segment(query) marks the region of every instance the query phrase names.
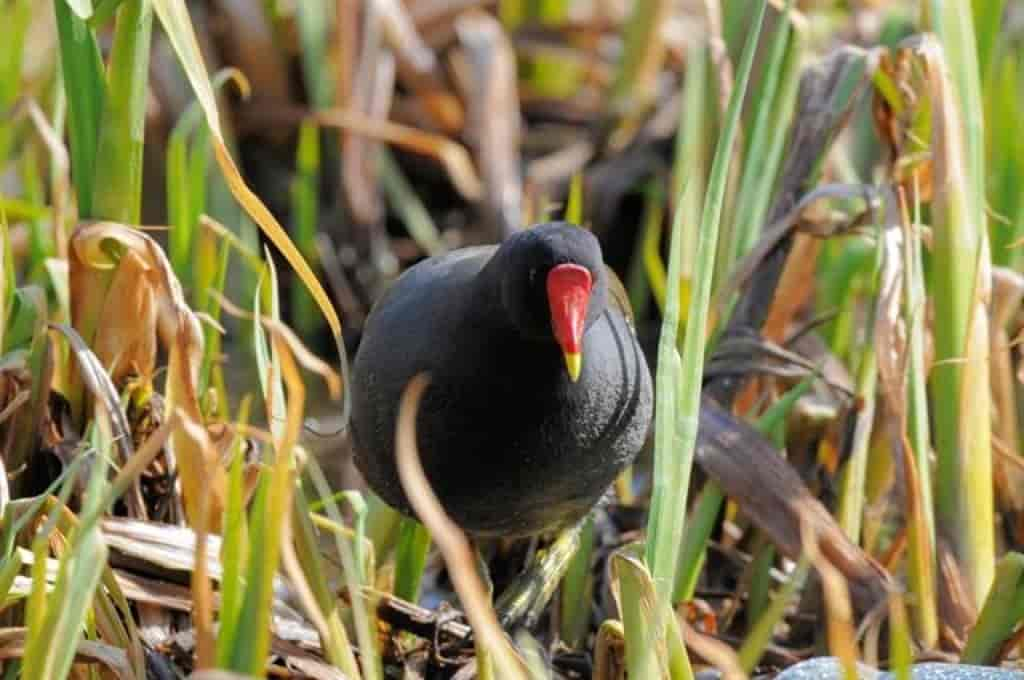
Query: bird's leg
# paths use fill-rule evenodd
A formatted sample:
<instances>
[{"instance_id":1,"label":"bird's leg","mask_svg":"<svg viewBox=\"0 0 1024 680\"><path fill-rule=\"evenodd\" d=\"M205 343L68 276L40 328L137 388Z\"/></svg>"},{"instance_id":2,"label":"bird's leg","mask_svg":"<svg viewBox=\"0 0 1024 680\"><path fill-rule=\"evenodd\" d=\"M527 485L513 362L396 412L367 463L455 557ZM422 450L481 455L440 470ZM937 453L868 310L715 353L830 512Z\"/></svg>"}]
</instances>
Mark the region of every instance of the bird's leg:
<instances>
[{"instance_id":1,"label":"bird's leg","mask_svg":"<svg viewBox=\"0 0 1024 680\"><path fill-rule=\"evenodd\" d=\"M500 596L496 604L499 621L505 630L510 630L514 627L532 628L540 618L546 605L550 602L571 561L579 546L583 520L567 529L560 531L551 545L536 552L523 572L519 574Z\"/></svg>"}]
</instances>

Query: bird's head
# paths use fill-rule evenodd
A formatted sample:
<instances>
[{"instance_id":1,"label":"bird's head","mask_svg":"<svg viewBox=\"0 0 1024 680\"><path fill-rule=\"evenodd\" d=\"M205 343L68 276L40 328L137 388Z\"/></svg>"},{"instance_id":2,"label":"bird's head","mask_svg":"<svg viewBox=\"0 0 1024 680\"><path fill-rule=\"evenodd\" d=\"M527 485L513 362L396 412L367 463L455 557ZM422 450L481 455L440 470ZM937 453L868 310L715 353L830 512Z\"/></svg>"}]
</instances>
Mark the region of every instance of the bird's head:
<instances>
[{"instance_id":1,"label":"bird's head","mask_svg":"<svg viewBox=\"0 0 1024 680\"><path fill-rule=\"evenodd\" d=\"M557 342L562 351L569 376L575 383L582 368L584 331L604 312L607 296L607 282L600 246L596 237L588 231L564 222L555 222L536 226L509 237L501 246L498 259L501 277L501 301L512 321L523 335L531 338Z\"/></svg>"}]
</instances>

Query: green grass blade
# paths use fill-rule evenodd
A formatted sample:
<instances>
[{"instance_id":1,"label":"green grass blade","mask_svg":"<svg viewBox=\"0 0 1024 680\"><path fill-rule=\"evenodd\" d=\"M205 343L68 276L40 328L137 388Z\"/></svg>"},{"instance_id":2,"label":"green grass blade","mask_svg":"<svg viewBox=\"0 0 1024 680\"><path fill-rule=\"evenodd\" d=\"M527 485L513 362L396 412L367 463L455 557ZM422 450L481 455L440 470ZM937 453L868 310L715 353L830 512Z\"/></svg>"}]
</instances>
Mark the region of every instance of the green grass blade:
<instances>
[{"instance_id":1,"label":"green grass blade","mask_svg":"<svg viewBox=\"0 0 1024 680\"><path fill-rule=\"evenodd\" d=\"M58 32L62 71L68 109L68 122L71 152L72 177L78 201L78 210L81 217L86 218L93 217L93 188L95 184L95 162L97 151L101 115L104 109L107 89L103 66L98 45L91 29L71 9L65 0L54 0L55 15Z\"/></svg>"},{"instance_id":2,"label":"green grass blade","mask_svg":"<svg viewBox=\"0 0 1024 680\"><path fill-rule=\"evenodd\" d=\"M93 207L97 216L127 224L138 224L140 220L142 184L142 158L148 90L150 44L153 16L149 0L126 0L118 10L114 42L108 68L109 87L101 120L96 155Z\"/></svg>"},{"instance_id":3,"label":"green grass blade","mask_svg":"<svg viewBox=\"0 0 1024 680\"><path fill-rule=\"evenodd\" d=\"M8 111L20 93L25 37L31 15L32 0L4 0L0 6L5 17L4 41L0 42L0 168L6 164L14 132L14 122L9 119Z\"/></svg>"},{"instance_id":4,"label":"green grass blade","mask_svg":"<svg viewBox=\"0 0 1024 680\"><path fill-rule=\"evenodd\" d=\"M773 114L769 117L763 112L769 108L762 106L758 111L750 152L741 182L736 220L736 238L730 261L731 265L751 250L761 235L760 225L765 218L775 184L775 180L785 152L788 134L778 132L787 128L792 117L800 81L804 36L799 32L788 32L790 37L788 54L777 67L781 72L781 81L772 90L776 92L771 109ZM763 130L764 136L758 135L757 124L761 122L762 117L767 121ZM777 34L773 49L784 41L784 36ZM758 170L747 179L747 168L759 166Z\"/></svg>"},{"instance_id":5,"label":"green grass blade","mask_svg":"<svg viewBox=\"0 0 1024 680\"><path fill-rule=\"evenodd\" d=\"M810 563L807 558L803 557L784 585L777 592L768 608L758 620L742 643L738 652L741 667L748 673L753 671L772 638L776 627L791 604L795 595L802 589L808 575Z\"/></svg>"},{"instance_id":6,"label":"green grass blade","mask_svg":"<svg viewBox=\"0 0 1024 680\"><path fill-rule=\"evenodd\" d=\"M744 52L735 89L730 100L725 126L717 147L709 181L709 187L698 234L693 290L683 346L680 373L671 394L677 397L671 417L663 411L659 414L676 419L673 446L656 448L655 488L651 514L657 513L650 524L647 555L660 602L667 605L670 601L680 550L688 487L698 426L707 323L715 256L717 250L719 225L727 179L743 101L767 5L761 1ZM678 303L678 292L680 235L682 210L677 211L673 226L673 249L674 268L670 263L668 304L662 334L670 336L674 344L676 318L667 310Z\"/></svg>"},{"instance_id":7,"label":"green grass blade","mask_svg":"<svg viewBox=\"0 0 1024 680\"><path fill-rule=\"evenodd\" d=\"M409 234L421 249L429 256L439 255L445 252L446 247L434 220L413 187L406 178L389 150L382 148L378 154L378 169L381 184L390 206L394 209L400 220L404 223Z\"/></svg>"},{"instance_id":8,"label":"green grass blade","mask_svg":"<svg viewBox=\"0 0 1024 680\"><path fill-rule=\"evenodd\" d=\"M378 680L383 677L382 663L376 641L376 616L373 604L362 597L354 597L352 604L353 619L360 651L360 662L363 680ZM358 501L348 496L353 505L357 520L356 551L338 533L334 535L338 552L342 563L346 586L350 593L361 593L363 585L367 585L370 574L365 572L364 566L366 561L361 551L366 528L365 521L369 504L357 495ZM327 481L315 459L309 458L306 467L331 520L341 527L342 521L340 511L332 495Z\"/></svg>"},{"instance_id":9,"label":"green grass blade","mask_svg":"<svg viewBox=\"0 0 1024 680\"><path fill-rule=\"evenodd\" d=\"M1000 40L1000 35L1004 18L1004 11L1006 0L971 0L974 23L976 27L978 73L980 78L984 81L988 79L993 56Z\"/></svg>"},{"instance_id":10,"label":"green grass blade","mask_svg":"<svg viewBox=\"0 0 1024 680\"><path fill-rule=\"evenodd\" d=\"M971 631L961 657L961 662L968 664L992 664L1002 645L1013 633L1024 614L1024 555L1013 551L1003 556L999 563L993 585L981 610L977 623Z\"/></svg>"},{"instance_id":11,"label":"green grass blade","mask_svg":"<svg viewBox=\"0 0 1024 680\"><path fill-rule=\"evenodd\" d=\"M931 54L933 96L935 103L932 152L936 159L933 181L937 187L932 206L932 246L931 291L936 301L934 317L935 368L931 372L931 379L937 461L936 508L940 527L949 536L976 603L984 599L994 576L995 544L993 512L990 385L988 373L987 296L981 291L989 287L990 265L986 232L984 142L977 58L970 6L958 0L931 0L932 15L943 50Z\"/></svg>"},{"instance_id":12,"label":"green grass blade","mask_svg":"<svg viewBox=\"0 0 1024 680\"><path fill-rule=\"evenodd\" d=\"M631 555L628 547L613 554L610 561L614 592L621 612L626 644L626 665L629 677L642 678L668 678L668 652L665 636L660 633L656 618L651 616L659 607L655 586L651 575L643 563Z\"/></svg>"},{"instance_id":13,"label":"green grass blade","mask_svg":"<svg viewBox=\"0 0 1024 680\"><path fill-rule=\"evenodd\" d=\"M579 546L573 556L561 586L560 601L560 631L562 640L572 648L577 648L584 640L590 621L593 598L594 580L592 574L592 563L594 555L595 532L593 517L588 516L581 529Z\"/></svg>"},{"instance_id":14,"label":"green grass blade","mask_svg":"<svg viewBox=\"0 0 1024 680\"><path fill-rule=\"evenodd\" d=\"M296 5L296 17L302 51L302 62L303 74L309 100L313 108L322 109L331 106L334 100L334 87L335 79L327 52L329 31L332 20L331 3L321 0L304 0ZM350 11L342 6L338 11Z\"/></svg>"},{"instance_id":15,"label":"green grass blade","mask_svg":"<svg viewBox=\"0 0 1024 680\"><path fill-rule=\"evenodd\" d=\"M673 603L679 603L693 599L701 569L705 561L706 547L725 498L725 494L713 480L708 480L704 486L695 507L690 525L684 534L673 595ZM775 430L782 431L786 416L796 404L797 400L809 391L814 383L809 377L790 390L775 403L758 419L757 429L766 435Z\"/></svg>"},{"instance_id":16,"label":"green grass blade","mask_svg":"<svg viewBox=\"0 0 1024 680\"><path fill-rule=\"evenodd\" d=\"M295 493L295 507L293 525L297 556L303 571L326 625L326 636L323 642L327 659L348 677L357 678L361 675L339 612L339 600L333 592L328 583L316 531L312 522L308 503L302 488L298 487ZM356 541L361 543L362 537L358 536Z\"/></svg>"},{"instance_id":17,"label":"green grass blade","mask_svg":"<svg viewBox=\"0 0 1024 680\"><path fill-rule=\"evenodd\" d=\"M230 650L234 648L238 635L239 617L241 613L241 604L244 592L246 567L249 557L249 533L244 501L244 465L243 437L236 436L232 449L232 458L229 470L228 496L224 517L221 560L223 565L220 594L221 602L219 617L217 661L219 667L226 667L230 662ZM238 424L247 424L251 400L246 398L239 407Z\"/></svg>"},{"instance_id":18,"label":"green grass blade","mask_svg":"<svg viewBox=\"0 0 1024 680\"><path fill-rule=\"evenodd\" d=\"M875 330L878 305L884 303L878 296L881 291L883 271L883 258L892 256L894 251L888 247L890 236L880 228L876 233L876 255L870 295L878 304L872 305L864 326L863 338L858 338L862 350L857 358L856 389L857 410L850 455L844 469L837 516L838 523L849 538L856 544L860 544L869 453L872 432L875 422L876 396L878 377Z\"/></svg>"},{"instance_id":19,"label":"green grass blade","mask_svg":"<svg viewBox=\"0 0 1024 680\"><path fill-rule=\"evenodd\" d=\"M229 662L224 666L228 669L258 677L264 671L270 642L270 613L273 595L273 579L278 567L279 558L280 530L286 508L276 507L280 499L273 488L274 484L271 474L265 472L261 477L252 506L250 517L250 557L245 590L241 603L235 640L218 639L218 656L227 655ZM227 652L221 651L226 646Z\"/></svg>"},{"instance_id":20,"label":"green grass blade","mask_svg":"<svg viewBox=\"0 0 1024 680\"><path fill-rule=\"evenodd\" d=\"M897 593L892 593L889 597L890 645L890 671L893 676L893 680L912 680L913 648L913 641L907 617L903 596Z\"/></svg>"},{"instance_id":21,"label":"green grass blade","mask_svg":"<svg viewBox=\"0 0 1024 680\"><path fill-rule=\"evenodd\" d=\"M0 212L0 357L8 350L6 343L7 330L14 304L16 283L15 276L15 269L10 245L9 228L5 213Z\"/></svg>"},{"instance_id":22,"label":"green grass blade","mask_svg":"<svg viewBox=\"0 0 1024 680\"><path fill-rule=\"evenodd\" d=\"M419 522L411 518L403 518L401 523L397 548L394 594L398 597L413 603L418 602L422 577L430 545L430 535L428 530Z\"/></svg>"},{"instance_id":23,"label":"green grass blade","mask_svg":"<svg viewBox=\"0 0 1024 680\"><path fill-rule=\"evenodd\" d=\"M764 204L760 214L753 212L758 206L758 198L769 190L775 174L769 175L769 163L772 159L770 151L771 140L785 136L777 131L781 128L776 125L770 126L775 101L781 98L778 94L791 30L791 15L793 0L786 0L785 10L779 19L771 45L769 56L764 68L764 79L759 89L758 106L754 107L754 124L749 138L737 195L738 205L731 228L725 233L726 239L721 250L725 258L719 269L720 276L726 276L733 264L744 254L742 248L756 239L760 231L760 222L763 218Z\"/></svg>"},{"instance_id":24,"label":"green grass blade","mask_svg":"<svg viewBox=\"0 0 1024 680\"><path fill-rule=\"evenodd\" d=\"M315 123L305 122L300 126L296 157L296 173L291 186L292 232L296 246L304 257L314 265L317 259L316 241L319 223L320 151L320 129ZM292 317L296 330L308 335L317 331L321 321L312 298L306 290L299 286L292 286Z\"/></svg>"},{"instance_id":25,"label":"green grass blade","mask_svg":"<svg viewBox=\"0 0 1024 680\"><path fill-rule=\"evenodd\" d=\"M904 229L903 250L904 290L903 294L907 341L908 382L907 387L907 432L913 455L918 482L918 518L910 517L908 524L908 585L915 596L914 617L917 633L925 647L931 648L937 643L939 634L936 607L936 563L933 550L936 543L931 466L931 433L926 381L924 326L925 297L921 258L920 217L920 201L915 199L915 212L911 229Z\"/></svg>"}]
</instances>

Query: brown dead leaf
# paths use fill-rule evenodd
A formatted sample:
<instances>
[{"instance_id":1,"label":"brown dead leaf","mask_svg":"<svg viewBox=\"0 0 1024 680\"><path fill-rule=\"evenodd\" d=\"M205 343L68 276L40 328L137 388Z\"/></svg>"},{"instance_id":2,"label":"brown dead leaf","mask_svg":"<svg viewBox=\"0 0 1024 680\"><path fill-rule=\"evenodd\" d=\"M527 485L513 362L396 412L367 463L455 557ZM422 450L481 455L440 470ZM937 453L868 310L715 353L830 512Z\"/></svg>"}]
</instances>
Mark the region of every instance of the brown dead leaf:
<instances>
[{"instance_id":1,"label":"brown dead leaf","mask_svg":"<svg viewBox=\"0 0 1024 680\"><path fill-rule=\"evenodd\" d=\"M927 128L930 122L931 103L920 95L926 91L925 75L915 57L913 48L904 47L880 53L872 107L876 131L888 147L890 168L893 179L907 190L916 186L923 202L931 201L932 193L932 162L928 150Z\"/></svg>"},{"instance_id":2,"label":"brown dead leaf","mask_svg":"<svg viewBox=\"0 0 1024 680\"><path fill-rule=\"evenodd\" d=\"M134 370L141 371L144 379L152 378L158 341L169 354L165 401L167 411L180 410L183 419L194 424L202 423L197 388L203 349L203 336L197 317L186 305L181 287L163 251L153 239L141 231L111 221L82 224L72 236L70 269L72 316L78 328L92 332L92 344L103 352L100 360L119 377L126 377ZM226 497L226 474L212 448L203 448L179 426L171 435L171 450L179 468L187 519L194 525L199 515L198 500L208 493L210 502L209 527L218 528Z\"/></svg>"},{"instance_id":3,"label":"brown dead leaf","mask_svg":"<svg viewBox=\"0 0 1024 680\"><path fill-rule=\"evenodd\" d=\"M857 545L850 541L829 512L810 492L795 471L753 427L735 418L715 402L706 397L702 401L698 434L697 462L740 507L746 516L765 533L782 554L796 560L803 554L804 542L801 532L805 524L811 529L822 556L838 569L848 584L853 608L859 615L868 612L884 599L892 584L890 575ZM741 452L742 456L733 456L732 452Z\"/></svg>"}]
</instances>

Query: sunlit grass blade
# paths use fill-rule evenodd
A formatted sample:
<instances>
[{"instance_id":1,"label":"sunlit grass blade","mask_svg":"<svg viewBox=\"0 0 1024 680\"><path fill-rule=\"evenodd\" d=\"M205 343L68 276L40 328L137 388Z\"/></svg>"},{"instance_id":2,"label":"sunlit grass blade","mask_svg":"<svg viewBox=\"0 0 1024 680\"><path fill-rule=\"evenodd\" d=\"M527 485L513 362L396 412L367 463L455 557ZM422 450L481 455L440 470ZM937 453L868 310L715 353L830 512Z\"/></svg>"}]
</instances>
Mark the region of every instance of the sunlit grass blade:
<instances>
[{"instance_id":1,"label":"sunlit grass blade","mask_svg":"<svg viewBox=\"0 0 1024 680\"><path fill-rule=\"evenodd\" d=\"M661 343L673 343L665 352L659 351L658 388L667 388L672 401L666 403L660 394L657 418L670 421L672 436L657 442L656 449L654 498L648 528L647 561L651 568L659 603L667 608L674 585L686 508L687 491L696 441L709 305L719 226L727 177L740 116L741 105L746 91L767 2L760 2L746 45L722 135L718 143L712 168L696 245L697 251L692 294L680 361L675 342L678 313L673 314L672 307L678 307L682 214L678 208L674 219L669 274L669 287Z\"/></svg>"},{"instance_id":2,"label":"sunlit grass blade","mask_svg":"<svg viewBox=\"0 0 1024 680\"><path fill-rule=\"evenodd\" d=\"M213 89L183 0L152 0L153 8L180 61L202 109L212 136L215 157L232 194L278 249L296 272L303 284L310 292L327 321L335 340L345 385L342 407L342 421L347 424L350 407L347 376L348 362L341 334L341 322L325 289L281 225L244 181L228 149L220 121Z\"/></svg>"},{"instance_id":3,"label":"sunlit grass blade","mask_svg":"<svg viewBox=\"0 0 1024 680\"><path fill-rule=\"evenodd\" d=\"M333 11L347 11L342 7L332 10L333 3L322 0L306 0L296 5L296 16L302 50L302 61L303 75L310 102L314 108L328 108L334 100L334 88L335 78L331 64L327 57L327 46L329 29L331 24Z\"/></svg>"},{"instance_id":4,"label":"sunlit grass blade","mask_svg":"<svg viewBox=\"0 0 1024 680\"><path fill-rule=\"evenodd\" d=\"M671 676L668 669L668 653L665 636L660 633L655 612L660 606L651 574L639 559L630 554L630 549L626 548L615 553L611 558L612 587L615 594L621 615L625 634L626 665L630 677L667 679Z\"/></svg>"},{"instance_id":5,"label":"sunlit grass blade","mask_svg":"<svg viewBox=\"0 0 1024 680\"><path fill-rule=\"evenodd\" d=\"M905 203L901 198L904 225L903 236L903 293L904 317L907 329L907 435L911 446L917 483L916 499L909 499L916 504L908 513L908 584L915 597L913 613L917 634L926 647L933 647L938 641L938 629L934 548L936 544L931 459L931 432L926 380L924 338L925 291L921 260L920 213L919 193L915 190L914 218L911 224Z\"/></svg>"},{"instance_id":6,"label":"sunlit grass blade","mask_svg":"<svg viewBox=\"0 0 1024 680\"><path fill-rule=\"evenodd\" d=\"M711 146L706 133L710 121L708 115L708 100L710 91L709 46L697 42L688 51L688 64L683 92L683 108L675 145L669 199L674 212L673 221L679 210L683 212L681 237L684 244L680 265L680 302L682 323L686 323L690 309L696 252L689 247L696 243L696 236L701 220L702 199L706 187L707 159ZM684 191L684 185L690 185L688 190Z\"/></svg>"},{"instance_id":7,"label":"sunlit grass blade","mask_svg":"<svg viewBox=\"0 0 1024 680\"><path fill-rule=\"evenodd\" d=\"M28 638L32 641L25 650L23 672L24 680L40 680L67 677L93 601L93 597L107 563L108 550L98 524L107 485L105 464L112 443L96 428L94 441L99 442L98 466L91 471L82 512L83 520L70 532L67 549L60 560L58 575L52 591L45 597L60 606L46 606L44 612L40 603L35 604L36 613L28 617L31 627ZM46 538L56 527L56 520L65 505L61 502L34 543L33 550L36 568L44 561ZM46 590L46 579L43 572L34 573L34 595ZM55 640L61 640L61 645L51 644Z\"/></svg>"},{"instance_id":8,"label":"sunlit grass blade","mask_svg":"<svg viewBox=\"0 0 1024 680\"><path fill-rule=\"evenodd\" d=\"M13 306L16 283L15 278L15 271L9 238L10 230L5 213L0 212L0 356L4 353L7 348L5 341L6 329Z\"/></svg>"},{"instance_id":9,"label":"sunlit grass blade","mask_svg":"<svg viewBox=\"0 0 1024 680\"><path fill-rule=\"evenodd\" d=\"M994 55L996 53L1004 20L1004 11L1006 0L970 0L976 32L978 75L984 81L988 79Z\"/></svg>"},{"instance_id":10,"label":"sunlit grass blade","mask_svg":"<svg viewBox=\"0 0 1024 680\"><path fill-rule=\"evenodd\" d=\"M954 553L966 574L973 597L980 602L985 598L994 574L995 551L989 370L988 305L990 282L990 259L986 232L984 142L977 58L970 6L954 0L932 0L932 19L942 47L927 39L921 50L927 60L930 92L933 103L932 147L933 165L932 231L933 235L930 291L935 299L934 316L935 365L930 376L937 460L936 504L938 524L952 542Z\"/></svg>"},{"instance_id":11,"label":"sunlit grass blade","mask_svg":"<svg viewBox=\"0 0 1024 680\"><path fill-rule=\"evenodd\" d=\"M996 661L996 655L1024 616L1024 555L1013 551L1003 556L997 567L993 584L975 625L971 632L961 656L961 662L968 664L990 664Z\"/></svg>"},{"instance_id":12,"label":"sunlit grass blade","mask_svg":"<svg viewBox=\"0 0 1024 680\"><path fill-rule=\"evenodd\" d=\"M2 5L5 16L5 39L0 45L0 168L6 164L11 143L14 137L14 124L9 118L9 110L19 94L25 38L31 14L32 0L5 0Z\"/></svg>"},{"instance_id":13,"label":"sunlit grass blade","mask_svg":"<svg viewBox=\"0 0 1024 680\"><path fill-rule=\"evenodd\" d=\"M775 628L782 619L787 609L791 604L794 597L803 587L809 573L810 563L805 556L799 562L787 581L775 594L770 605L750 631L738 650L738 654L742 668L749 673L753 671L773 636Z\"/></svg>"},{"instance_id":14,"label":"sunlit grass blade","mask_svg":"<svg viewBox=\"0 0 1024 680\"><path fill-rule=\"evenodd\" d=\"M478 662L493 663L497 676L503 680L526 680L526 672L522 662L502 632L485 586L478 570L478 553L472 550L466 536L445 512L429 483L420 461L416 443L415 422L420 400L429 382L428 376L421 373L413 378L405 390L400 403L396 436L396 454L398 470L403 489L412 508L430 532L443 556L453 582L474 632ZM480 659L480 650L485 650L486 660ZM488 677L482 668L479 672L481 678Z\"/></svg>"},{"instance_id":15,"label":"sunlit grass blade","mask_svg":"<svg viewBox=\"0 0 1024 680\"><path fill-rule=\"evenodd\" d=\"M274 460L263 471L250 517L250 556L246 591L241 603L237 640L247 643L235 645L229 654L230 661L227 665L230 669L260 676L264 671L270 646L271 612L274 595L274 580L280 561L282 538L285 533L285 522L291 522L295 479L293 468L294 452L302 425L302 416L305 405L305 391L294 359L285 342L276 331L272 337L274 353L280 359L282 377L288 388L287 402L284 406L284 420L274 437Z\"/></svg>"},{"instance_id":16,"label":"sunlit grass blade","mask_svg":"<svg viewBox=\"0 0 1024 680\"><path fill-rule=\"evenodd\" d=\"M143 148L149 76L150 39L152 27L152 10L149 0L125 0L118 11L114 42L107 69L108 89L99 126L94 171L95 182L92 207L96 216L128 224L140 224Z\"/></svg>"},{"instance_id":17,"label":"sunlit grass blade","mask_svg":"<svg viewBox=\"0 0 1024 680\"><path fill-rule=\"evenodd\" d=\"M107 94L106 80L99 48L92 30L74 13L65 0L53 0L57 25L64 85L67 96L69 132L72 162L72 175L78 200L78 208L81 218L93 217L93 189L95 185L94 172L101 116Z\"/></svg>"},{"instance_id":18,"label":"sunlit grass blade","mask_svg":"<svg viewBox=\"0 0 1024 680\"><path fill-rule=\"evenodd\" d=\"M243 456L243 439L237 435L232 445L232 456L229 468L228 491L222 534L221 560L224 568L221 580L217 656L217 666L224 667L230 662L230 651L236 643L245 581L244 576L249 556L249 538L248 521L244 505ZM247 398L240 404L237 425L247 425L251 400Z\"/></svg>"},{"instance_id":19,"label":"sunlit grass blade","mask_svg":"<svg viewBox=\"0 0 1024 680\"><path fill-rule=\"evenodd\" d=\"M320 147L320 128L311 122L304 122L300 127L296 155L296 171L291 188L292 232L298 249L307 260L316 261L316 240L319 223ZM318 319L315 315L315 304L305 289L298 286L292 286L292 318L296 329L305 334L316 332Z\"/></svg>"},{"instance_id":20,"label":"sunlit grass blade","mask_svg":"<svg viewBox=\"0 0 1024 680\"><path fill-rule=\"evenodd\" d=\"M705 562L706 547L725 499L725 493L712 479L704 484L692 515L692 520L688 529L684 534L673 594L673 602L678 603L690 600L694 595L701 570ZM808 378L789 391L777 401L758 419L757 426L760 431L767 433L783 426L786 417L799 399L812 388L812 379Z\"/></svg>"},{"instance_id":21,"label":"sunlit grass blade","mask_svg":"<svg viewBox=\"0 0 1024 680\"><path fill-rule=\"evenodd\" d=\"M416 520L409 518L403 518L400 525L395 568L395 581L394 594L398 597L414 603L418 602L422 577L430 545L430 535L426 528Z\"/></svg>"},{"instance_id":22,"label":"sunlit grass blade","mask_svg":"<svg viewBox=\"0 0 1024 680\"><path fill-rule=\"evenodd\" d=\"M560 602L560 632L562 640L571 647L577 647L582 643L590 622L594 583L591 570L594 555L595 529L592 517L587 517L581 530L579 547L574 555L561 585Z\"/></svg>"},{"instance_id":23,"label":"sunlit grass blade","mask_svg":"<svg viewBox=\"0 0 1024 680\"><path fill-rule=\"evenodd\" d=\"M890 663L890 671L894 676L893 680L911 680L912 676L913 650L913 641L902 594L894 593L889 597L890 647L889 659Z\"/></svg>"},{"instance_id":24,"label":"sunlit grass blade","mask_svg":"<svg viewBox=\"0 0 1024 680\"><path fill-rule=\"evenodd\" d=\"M771 51L764 70L764 79L759 92L761 98L757 107L736 199L737 203L732 226L728 233L729 238L723 249L725 268L718 273L725 277L734 263L748 252L760 235L760 227L767 209L787 135L778 133L788 127L799 82L803 39L801 32L793 30L792 0L787 0L785 10L777 23L777 28L771 44Z\"/></svg>"},{"instance_id":25,"label":"sunlit grass blade","mask_svg":"<svg viewBox=\"0 0 1024 680\"><path fill-rule=\"evenodd\" d=\"M322 642L328 659L348 676L355 678L360 676L359 667L353 652L339 612L339 600L332 591L328 583L316 531L311 520L311 515L305 495L300 486L295 492L295 505L293 517L293 531L295 539L297 557L314 596L316 605L323 620ZM361 543L361 536L356 537L357 544Z\"/></svg>"},{"instance_id":26,"label":"sunlit grass blade","mask_svg":"<svg viewBox=\"0 0 1024 680\"><path fill-rule=\"evenodd\" d=\"M872 432L875 422L876 395L878 379L878 369L875 332L878 307L882 302L878 295L882 292L883 258L892 255L891 250L885 248L888 236L879 229L876 238L876 265L870 292L872 299L878 299L877 303L871 306L862 336L857 340L860 350L855 359L858 363L856 373L856 396L858 407L856 413L850 454L843 471L837 518L841 528L854 543L860 544L865 500L865 489Z\"/></svg>"},{"instance_id":27,"label":"sunlit grass blade","mask_svg":"<svg viewBox=\"0 0 1024 680\"><path fill-rule=\"evenodd\" d=\"M366 503L359 493L343 494L351 502L356 521L354 546L336 530L332 532L344 572L345 585L352 596L352 618L360 651L359 661L363 680L377 680L383 677L382 663L375 636L377 621L373 600L362 596L364 587L369 586L373 573L373 555L367 556L363 551L363 546L366 542L367 516L370 503ZM319 501L325 507L330 520L337 529L343 527L341 512L322 471L314 458L309 457L305 469L320 496ZM375 550L379 545L374 543L369 546Z\"/></svg>"}]
</instances>

